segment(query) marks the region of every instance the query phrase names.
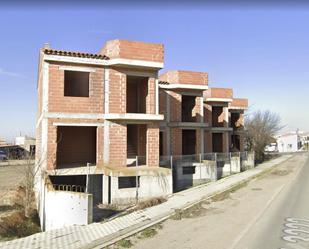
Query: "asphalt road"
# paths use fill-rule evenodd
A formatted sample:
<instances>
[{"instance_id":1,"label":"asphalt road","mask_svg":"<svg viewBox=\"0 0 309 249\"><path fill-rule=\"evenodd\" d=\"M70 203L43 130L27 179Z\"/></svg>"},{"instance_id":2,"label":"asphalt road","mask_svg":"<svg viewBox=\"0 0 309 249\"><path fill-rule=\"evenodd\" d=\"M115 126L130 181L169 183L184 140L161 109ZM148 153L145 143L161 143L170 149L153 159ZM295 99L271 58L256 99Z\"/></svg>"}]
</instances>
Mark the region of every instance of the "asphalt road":
<instances>
[{"instance_id":1,"label":"asphalt road","mask_svg":"<svg viewBox=\"0 0 309 249\"><path fill-rule=\"evenodd\" d=\"M134 249L154 248L171 249L280 249L309 249L309 242L300 240L307 240L309 228L309 165L307 153L294 154L291 158L276 166L270 171L225 196L205 201L194 209L183 214L181 219L169 219L162 223L155 236L143 236L137 235L130 238ZM294 231L299 228L304 231ZM119 248L117 245L109 248Z\"/></svg>"},{"instance_id":2,"label":"asphalt road","mask_svg":"<svg viewBox=\"0 0 309 249\"><path fill-rule=\"evenodd\" d=\"M237 249L309 249L309 159L307 159L304 165L291 181L284 186L277 196L270 203L266 209L253 225L247 230L231 248Z\"/></svg>"}]
</instances>

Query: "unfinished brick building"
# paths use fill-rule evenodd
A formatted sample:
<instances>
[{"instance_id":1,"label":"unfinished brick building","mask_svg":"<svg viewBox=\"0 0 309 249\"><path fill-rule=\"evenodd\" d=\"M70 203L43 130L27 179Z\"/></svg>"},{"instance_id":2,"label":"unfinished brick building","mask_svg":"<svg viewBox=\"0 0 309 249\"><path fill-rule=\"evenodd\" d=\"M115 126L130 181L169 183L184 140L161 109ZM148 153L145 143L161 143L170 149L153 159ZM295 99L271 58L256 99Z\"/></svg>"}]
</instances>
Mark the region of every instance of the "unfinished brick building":
<instances>
[{"instance_id":1,"label":"unfinished brick building","mask_svg":"<svg viewBox=\"0 0 309 249\"><path fill-rule=\"evenodd\" d=\"M210 152L227 152L233 149L240 151L244 150L242 132L244 111L247 107L247 99L233 99L232 89L208 88L208 73L181 71L169 71L159 76L159 70L163 68L164 58L164 45L150 43L122 40L113 40L107 42L97 54L73 52L51 49L47 44L40 52L37 90L38 94L38 112L36 130L37 143L36 164L40 173L37 178L36 190L40 216L43 217L46 195L43 199L45 185L49 182L52 186L63 185L88 186L87 192L92 194L94 204L127 202L134 201L137 187L141 198L165 196L173 192L171 168L160 167L160 156L195 154ZM48 224L44 227L55 227Z\"/></svg>"}]
</instances>

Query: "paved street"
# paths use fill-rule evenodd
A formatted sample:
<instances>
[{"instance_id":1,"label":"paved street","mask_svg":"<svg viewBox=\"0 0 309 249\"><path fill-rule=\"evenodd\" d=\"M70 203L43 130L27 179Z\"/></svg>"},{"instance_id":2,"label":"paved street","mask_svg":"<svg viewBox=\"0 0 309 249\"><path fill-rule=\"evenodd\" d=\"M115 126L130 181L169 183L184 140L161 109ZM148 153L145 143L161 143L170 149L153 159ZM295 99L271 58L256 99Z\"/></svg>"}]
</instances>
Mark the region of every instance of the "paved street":
<instances>
[{"instance_id":1,"label":"paved street","mask_svg":"<svg viewBox=\"0 0 309 249\"><path fill-rule=\"evenodd\" d=\"M301 171L282 191L272 203L259 220L254 225L240 240L235 246L234 248L245 249L245 248L256 249L268 248L301 249L305 249L309 248L309 160L307 160L305 165L301 170Z\"/></svg>"},{"instance_id":2,"label":"paved street","mask_svg":"<svg viewBox=\"0 0 309 249\"><path fill-rule=\"evenodd\" d=\"M151 238L141 239L136 236L130 239L133 244L135 249L150 248L177 248L242 249L298 249L309 248L308 234L309 220L309 164L307 154L298 154L281 164L266 175L250 182L244 187L234 192L211 201L205 202L199 207L184 214L182 219L170 219L162 224L162 229L158 230L158 234ZM308 221L297 220L296 218L307 219ZM294 229L300 229L305 231L298 231ZM293 220L287 220L290 216ZM297 242L287 242L296 240Z\"/></svg>"}]
</instances>

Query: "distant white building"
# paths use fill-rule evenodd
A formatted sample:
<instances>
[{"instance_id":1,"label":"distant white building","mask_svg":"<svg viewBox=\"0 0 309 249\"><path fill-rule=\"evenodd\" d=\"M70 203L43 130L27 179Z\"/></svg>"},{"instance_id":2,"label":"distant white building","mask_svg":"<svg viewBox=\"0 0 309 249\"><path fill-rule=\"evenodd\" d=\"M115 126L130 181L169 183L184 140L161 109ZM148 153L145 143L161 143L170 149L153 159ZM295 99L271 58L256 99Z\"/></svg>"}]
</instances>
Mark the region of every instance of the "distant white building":
<instances>
[{"instance_id":1,"label":"distant white building","mask_svg":"<svg viewBox=\"0 0 309 249\"><path fill-rule=\"evenodd\" d=\"M34 152L35 148L35 144L36 142L35 138L34 138L27 136L19 136L15 138L15 145L17 145L23 148L27 151L30 152Z\"/></svg>"},{"instance_id":2,"label":"distant white building","mask_svg":"<svg viewBox=\"0 0 309 249\"><path fill-rule=\"evenodd\" d=\"M302 144L301 141L300 136L298 132L292 132L284 134L278 136L277 139L277 148L279 152L295 152L301 149Z\"/></svg>"}]
</instances>

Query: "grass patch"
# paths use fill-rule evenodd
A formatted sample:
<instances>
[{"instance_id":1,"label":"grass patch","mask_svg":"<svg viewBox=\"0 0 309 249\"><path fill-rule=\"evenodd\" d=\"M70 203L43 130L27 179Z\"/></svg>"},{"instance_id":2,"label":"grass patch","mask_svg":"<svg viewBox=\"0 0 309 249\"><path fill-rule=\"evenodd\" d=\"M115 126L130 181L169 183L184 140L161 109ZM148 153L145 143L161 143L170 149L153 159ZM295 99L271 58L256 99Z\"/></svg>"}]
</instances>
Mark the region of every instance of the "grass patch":
<instances>
[{"instance_id":1,"label":"grass patch","mask_svg":"<svg viewBox=\"0 0 309 249\"><path fill-rule=\"evenodd\" d=\"M133 243L128 239L123 239L119 241L115 244L118 246L124 248L129 248L133 246Z\"/></svg>"},{"instance_id":2,"label":"grass patch","mask_svg":"<svg viewBox=\"0 0 309 249\"><path fill-rule=\"evenodd\" d=\"M149 199L138 203L136 209L137 210L143 209L154 206L158 205L167 201L167 199L163 197L155 197L150 199Z\"/></svg>"},{"instance_id":3,"label":"grass patch","mask_svg":"<svg viewBox=\"0 0 309 249\"><path fill-rule=\"evenodd\" d=\"M180 220L186 218L195 218L200 217L206 215L209 210L210 210L203 206L209 204L208 200L194 205L191 207L184 210L178 209L175 210L175 214L172 216L171 217L172 220Z\"/></svg>"},{"instance_id":4,"label":"grass patch","mask_svg":"<svg viewBox=\"0 0 309 249\"><path fill-rule=\"evenodd\" d=\"M24 216L24 212L19 210L15 210L17 211L11 213L8 215L1 218L0 223L0 237L5 238L14 238L18 237L19 238L27 236L41 231L39 226L37 214L33 213L30 218L28 218Z\"/></svg>"},{"instance_id":5,"label":"grass patch","mask_svg":"<svg viewBox=\"0 0 309 249\"><path fill-rule=\"evenodd\" d=\"M158 232L157 233L156 229L152 228L148 228L144 230L143 230L138 237L138 238L143 239L154 237Z\"/></svg>"}]
</instances>

